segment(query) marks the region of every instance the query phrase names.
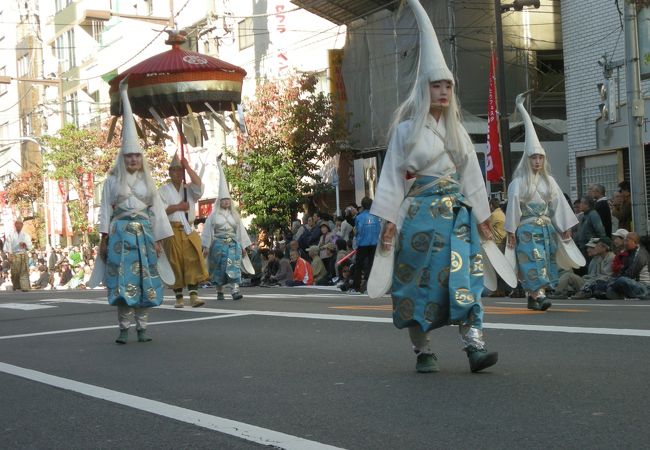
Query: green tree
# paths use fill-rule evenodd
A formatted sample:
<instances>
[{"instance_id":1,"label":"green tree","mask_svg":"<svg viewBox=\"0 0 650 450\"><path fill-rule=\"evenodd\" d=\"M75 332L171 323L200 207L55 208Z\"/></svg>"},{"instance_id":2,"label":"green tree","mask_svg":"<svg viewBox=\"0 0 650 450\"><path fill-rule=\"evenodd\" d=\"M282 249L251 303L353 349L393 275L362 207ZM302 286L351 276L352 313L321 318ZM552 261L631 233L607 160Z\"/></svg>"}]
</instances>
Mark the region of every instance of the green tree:
<instances>
[{"instance_id":1,"label":"green tree","mask_svg":"<svg viewBox=\"0 0 650 450\"><path fill-rule=\"evenodd\" d=\"M38 213L39 208L33 208L37 204L42 203L43 195L43 178L41 173L36 171L26 171L19 174L6 185L6 198L9 204L14 205L16 208L25 219L31 217L33 221L33 225L36 231L36 236L33 236L34 240L34 245L38 247L41 234L44 234L44 229L45 223L42 215Z\"/></svg>"},{"instance_id":2,"label":"green tree","mask_svg":"<svg viewBox=\"0 0 650 450\"><path fill-rule=\"evenodd\" d=\"M255 214L253 225L271 230L288 224L291 217L305 200L305 195L309 193L322 181L318 173L321 163L341 152L341 143L348 137L344 119L328 95L317 91L317 78L312 74L293 75L285 80L264 82L257 87L255 98L244 101L247 135L241 136L241 145L238 150L225 152L235 163L225 167L226 175L233 188L233 194L241 202L243 214Z\"/></svg>"}]
</instances>

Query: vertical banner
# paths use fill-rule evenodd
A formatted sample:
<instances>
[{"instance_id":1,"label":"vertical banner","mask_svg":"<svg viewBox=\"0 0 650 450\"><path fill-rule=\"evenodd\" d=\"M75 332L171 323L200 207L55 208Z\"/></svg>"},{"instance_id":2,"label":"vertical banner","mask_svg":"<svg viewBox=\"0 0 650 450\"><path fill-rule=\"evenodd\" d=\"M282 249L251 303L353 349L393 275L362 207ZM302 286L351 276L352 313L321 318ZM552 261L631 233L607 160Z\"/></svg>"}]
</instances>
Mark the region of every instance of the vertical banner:
<instances>
[{"instance_id":1,"label":"vertical banner","mask_svg":"<svg viewBox=\"0 0 650 450\"><path fill-rule=\"evenodd\" d=\"M497 118L497 110L495 78L496 58L496 54L492 50L489 75L488 113L488 133L486 157L485 163L487 180L491 182L498 182L502 181L503 173L503 169L501 155L499 133L499 122Z\"/></svg>"},{"instance_id":2,"label":"vertical banner","mask_svg":"<svg viewBox=\"0 0 650 450\"><path fill-rule=\"evenodd\" d=\"M347 97L342 72L342 65L344 53L343 49L328 49L328 56L329 73L330 85L329 87L331 96L340 114L344 114Z\"/></svg>"}]
</instances>

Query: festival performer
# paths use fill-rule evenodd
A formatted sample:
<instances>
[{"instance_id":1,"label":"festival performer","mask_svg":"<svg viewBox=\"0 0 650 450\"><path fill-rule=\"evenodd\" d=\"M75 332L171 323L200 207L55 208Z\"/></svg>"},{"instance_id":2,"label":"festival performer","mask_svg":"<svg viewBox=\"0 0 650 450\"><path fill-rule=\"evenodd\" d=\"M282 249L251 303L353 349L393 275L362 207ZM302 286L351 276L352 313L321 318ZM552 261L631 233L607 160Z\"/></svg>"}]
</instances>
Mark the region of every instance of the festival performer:
<instances>
[{"instance_id":1,"label":"festival performer","mask_svg":"<svg viewBox=\"0 0 650 450\"><path fill-rule=\"evenodd\" d=\"M173 235L165 210L151 175L148 163L139 142L127 92L128 86L126 81L121 81L120 88L123 112L123 129L121 149L104 185L99 216L99 231L101 235L99 254L105 264L95 263L95 271L106 270L102 278L108 290L108 303L117 306L119 333L116 343L126 344L131 323L134 315L138 342L147 342L152 340L146 333L149 308L160 305L163 300L163 274L158 274L165 269L170 270L168 264L161 268L159 258L166 262L160 241Z\"/></svg>"},{"instance_id":2,"label":"festival performer","mask_svg":"<svg viewBox=\"0 0 650 450\"><path fill-rule=\"evenodd\" d=\"M180 159L175 154L169 167L170 182L162 186L159 191L174 233L173 237L164 241L164 247L175 276L175 283L172 287L175 293L175 308L184 308L183 287L187 286L191 307L200 307L206 303L198 297L198 284L208 279L207 269L201 246L201 238L191 225L195 218L195 203L202 197L204 186L199 176L190 166L185 158ZM184 179L185 170L189 176L192 183L187 186Z\"/></svg>"},{"instance_id":3,"label":"festival performer","mask_svg":"<svg viewBox=\"0 0 650 450\"><path fill-rule=\"evenodd\" d=\"M12 285L14 291L20 289L24 292L30 290L28 257L28 253L32 248L32 243L30 235L23 230L23 219L19 217L14 220L14 230L6 238L4 245L4 251L7 253L10 266L10 273Z\"/></svg>"},{"instance_id":4,"label":"festival performer","mask_svg":"<svg viewBox=\"0 0 650 450\"><path fill-rule=\"evenodd\" d=\"M526 292L528 309L546 311L552 304L545 294L545 289L556 287L559 278L556 260L557 246L569 244L557 241L557 234L572 245L570 229L578 223L578 219L551 173L544 148L540 144L531 119L523 104L526 93L517 95L516 106L522 117L525 127L525 146L524 153L513 175L513 179L508 188L508 204L506 214L505 230L508 234L507 247L515 250L516 266L522 286Z\"/></svg>"},{"instance_id":5,"label":"festival performer","mask_svg":"<svg viewBox=\"0 0 650 450\"><path fill-rule=\"evenodd\" d=\"M389 133L390 139L371 212L385 220L372 273L381 269L384 260L394 251L394 268L392 279L393 323L398 329L407 328L417 357L416 370L420 372L437 372L439 368L429 334L431 330L450 324L458 325L464 350L467 354L471 371L478 372L497 363L498 354L487 350L482 329L483 309L481 298L483 287L483 262L479 232L486 241L490 236L488 196L472 142L460 119L460 109L454 94L454 78L446 64L431 22L418 0L407 0L417 19L420 35L420 51L417 78L409 96L396 111ZM371 272L368 293L375 280Z\"/></svg>"},{"instance_id":6,"label":"festival performer","mask_svg":"<svg viewBox=\"0 0 650 450\"><path fill-rule=\"evenodd\" d=\"M247 272L253 275L254 271L246 253L246 248L251 247L252 243L244 227L236 208L232 202L224 172L219 161L217 163L220 175L218 197L213 206L213 210L205 222L201 238L204 256L208 259L208 267L210 280L216 284L217 294L217 300L224 300L223 287L228 284L232 286L232 300L239 300L243 298L239 286L241 282L241 269L243 264Z\"/></svg>"}]
</instances>

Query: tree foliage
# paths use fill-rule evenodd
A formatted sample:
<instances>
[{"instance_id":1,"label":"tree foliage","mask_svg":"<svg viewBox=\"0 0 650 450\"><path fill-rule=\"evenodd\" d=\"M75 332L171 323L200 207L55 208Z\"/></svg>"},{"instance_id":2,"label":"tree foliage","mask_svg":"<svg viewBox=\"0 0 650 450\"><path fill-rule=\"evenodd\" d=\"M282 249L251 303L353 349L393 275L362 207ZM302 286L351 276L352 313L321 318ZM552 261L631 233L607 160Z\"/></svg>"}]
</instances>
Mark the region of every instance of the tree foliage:
<instances>
[{"instance_id":1,"label":"tree foliage","mask_svg":"<svg viewBox=\"0 0 650 450\"><path fill-rule=\"evenodd\" d=\"M37 171L26 171L19 174L6 185L6 199L9 204L14 206L22 216L27 217L31 216L33 220L33 225L37 233L33 236L36 246L38 243L38 239L45 225L43 217L38 214L38 207L34 208L35 206L43 203L43 181L42 174Z\"/></svg>"},{"instance_id":2,"label":"tree foliage","mask_svg":"<svg viewBox=\"0 0 650 450\"><path fill-rule=\"evenodd\" d=\"M292 215L304 201L306 196L321 180L318 171L323 162L341 151L341 144L347 137L344 119L328 95L317 91L317 78L312 74L301 74L284 80L264 82L257 87L254 101L248 98L245 103L247 135L240 136L241 145L238 150L226 152L235 163L225 168L227 177L233 188L233 194L241 201L243 213L255 215L254 225L272 230L288 223Z\"/></svg>"}]
</instances>

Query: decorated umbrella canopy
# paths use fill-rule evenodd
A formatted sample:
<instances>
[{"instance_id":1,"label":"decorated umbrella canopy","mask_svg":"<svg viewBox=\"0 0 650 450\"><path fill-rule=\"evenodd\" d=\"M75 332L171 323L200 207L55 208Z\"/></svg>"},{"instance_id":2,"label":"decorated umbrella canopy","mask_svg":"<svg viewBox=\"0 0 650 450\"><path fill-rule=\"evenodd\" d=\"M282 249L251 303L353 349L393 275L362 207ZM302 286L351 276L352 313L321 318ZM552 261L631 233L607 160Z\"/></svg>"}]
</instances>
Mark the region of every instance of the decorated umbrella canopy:
<instances>
[{"instance_id":1,"label":"decorated umbrella canopy","mask_svg":"<svg viewBox=\"0 0 650 450\"><path fill-rule=\"evenodd\" d=\"M244 69L213 57L182 49L179 45L185 42L185 32L173 33L169 32L169 38L166 42L172 49L145 60L121 73L109 81L111 101L111 114L115 116L121 115L121 104L119 92L119 83L123 78L128 77L129 88L128 92L133 112L142 118L175 117L206 111L228 111L241 101L242 82L246 74Z\"/></svg>"},{"instance_id":2,"label":"decorated umbrella canopy","mask_svg":"<svg viewBox=\"0 0 650 450\"><path fill-rule=\"evenodd\" d=\"M216 120L225 127L216 111L232 111L241 100L242 86L246 71L239 67L210 56L182 49L179 46L186 41L186 32L167 31L169 37L165 43L172 46L171 50L162 53L145 60L123 72L110 80L111 114L115 117L109 131L109 141L112 135L117 117L123 114L119 90L119 83L128 76L128 95L133 113L142 118L142 123L152 130L160 138L165 138L167 127L162 118L174 117L180 137L180 152L183 159L186 139L181 118L187 116L195 138L201 135L206 141L208 137L202 117L196 113L207 112L213 114ZM146 119L153 118L158 123L159 128Z\"/></svg>"}]
</instances>

